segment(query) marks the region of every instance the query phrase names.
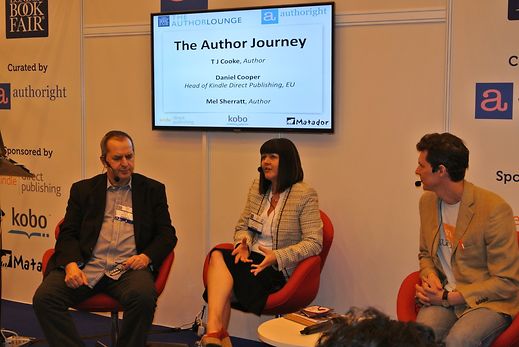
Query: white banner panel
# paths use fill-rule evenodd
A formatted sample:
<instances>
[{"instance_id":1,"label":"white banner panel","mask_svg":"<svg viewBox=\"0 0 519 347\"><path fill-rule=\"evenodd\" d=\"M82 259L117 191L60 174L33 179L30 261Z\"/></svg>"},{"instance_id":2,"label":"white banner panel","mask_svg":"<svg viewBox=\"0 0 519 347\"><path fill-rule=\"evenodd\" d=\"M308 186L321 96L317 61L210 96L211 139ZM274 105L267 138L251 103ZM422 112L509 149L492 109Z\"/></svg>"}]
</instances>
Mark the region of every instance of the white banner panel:
<instances>
[{"instance_id":1,"label":"white banner panel","mask_svg":"<svg viewBox=\"0 0 519 347\"><path fill-rule=\"evenodd\" d=\"M2 258L3 291L2 298L30 303L35 290L42 280L41 269L41 258L45 250L54 246L54 226L64 215L70 184L81 177L81 119L80 78L80 16L81 2L77 0L34 1L30 0L5 0L5 6L0 6L0 128L10 158L23 164L35 174L35 178L0 177L0 208L3 212L2 225L3 248L9 253Z\"/></svg>"},{"instance_id":2,"label":"white banner panel","mask_svg":"<svg viewBox=\"0 0 519 347\"><path fill-rule=\"evenodd\" d=\"M513 9L514 1L500 0L452 0L452 11L450 19L452 23L452 50L450 131L464 139L470 151L470 165L467 178L476 184L496 192L509 202L517 215L519 214L519 135L519 106L517 102L519 83L519 20L513 19L514 13L519 13ZM519 230L519 216L516 221ZM511 8L509 20L509 1Z\"/></svg>"}]
</instances>

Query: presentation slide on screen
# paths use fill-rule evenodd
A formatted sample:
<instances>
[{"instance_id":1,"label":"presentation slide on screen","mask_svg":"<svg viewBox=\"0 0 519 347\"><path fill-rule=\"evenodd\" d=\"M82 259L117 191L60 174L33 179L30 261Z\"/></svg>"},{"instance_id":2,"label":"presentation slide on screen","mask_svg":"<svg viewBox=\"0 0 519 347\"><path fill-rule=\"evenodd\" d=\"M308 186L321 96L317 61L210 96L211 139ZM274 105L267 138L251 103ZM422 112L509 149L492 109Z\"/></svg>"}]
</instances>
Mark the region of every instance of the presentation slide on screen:
<instances>
[{"instance_id":1,"label":"presentation slide on screen","mask_svg":"<svg viewBox=\"0 0 519 347\"><path fill-rule=\"evenodd\" d=\"M154 88L154 126L190 127L313 128L331 129L332 110L332 5L292 7L204 12L200 13L156 15L152 16Z\"/></svg>"}]
</instances>

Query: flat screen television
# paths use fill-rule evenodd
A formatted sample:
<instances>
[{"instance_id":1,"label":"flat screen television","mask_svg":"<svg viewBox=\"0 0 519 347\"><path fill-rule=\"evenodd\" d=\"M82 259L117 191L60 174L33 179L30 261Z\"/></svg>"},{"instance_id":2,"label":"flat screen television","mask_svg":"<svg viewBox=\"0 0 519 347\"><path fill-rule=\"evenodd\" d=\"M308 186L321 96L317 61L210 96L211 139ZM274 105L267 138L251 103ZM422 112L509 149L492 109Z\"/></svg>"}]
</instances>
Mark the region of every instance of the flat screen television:
<instances>
[{"instance_id":1,"label":"flat screen television","mask_svg":"<svg viewBox=\"0 0 519 347\"><path fill-rule=\"evenodd\" d=\"M151 14L152 86L152 128L175 130L210 130L300 132L332 133L334 129L333 99L334 2L257 7Z\"/></svg>"}]
</instances>

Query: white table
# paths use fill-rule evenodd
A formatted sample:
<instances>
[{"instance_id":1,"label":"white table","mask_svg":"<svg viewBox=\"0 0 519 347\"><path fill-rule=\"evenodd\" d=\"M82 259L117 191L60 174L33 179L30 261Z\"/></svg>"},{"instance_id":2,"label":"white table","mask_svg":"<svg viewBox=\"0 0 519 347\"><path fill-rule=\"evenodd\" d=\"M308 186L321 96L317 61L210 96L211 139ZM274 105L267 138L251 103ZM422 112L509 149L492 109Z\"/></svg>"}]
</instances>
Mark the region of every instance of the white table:
<instances>
[{"instance_id":1,"label":"white table","mask_svg":"<svg viewBox=\"0 0 519 347\"><path fill-rule=\"evenodd\" d=\"M287 319L280 317L282 318L277 318L266 321L259 326L257 330L258 336L261 341L277 347L314 347L320 335L320 334L303 335L299 332L306 327L305 326Z\"/></svg>"}]
</instances>

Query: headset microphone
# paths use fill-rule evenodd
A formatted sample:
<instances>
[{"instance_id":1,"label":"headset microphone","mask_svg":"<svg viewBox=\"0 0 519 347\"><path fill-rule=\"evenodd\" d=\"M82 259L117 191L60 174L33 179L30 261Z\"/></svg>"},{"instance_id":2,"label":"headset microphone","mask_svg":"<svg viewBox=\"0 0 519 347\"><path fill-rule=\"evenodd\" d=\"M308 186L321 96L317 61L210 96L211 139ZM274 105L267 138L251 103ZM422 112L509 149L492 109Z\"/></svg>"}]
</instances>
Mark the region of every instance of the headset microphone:
<instances>
[{"instance_id":1,"label":"headset microphone","mask_svg":"<svg viewBox=\"0 0 519 347\"><path fill-rule=\"evenodd\" d=\"M107 158L104 158L105 164L106 162L107 168L108 168L113 172L114 176L114 180L117 184L120 180L120 178L117 174L115 170L114 170L106 159Z\"/></svg>"},{"instance_id":2,"label":"headset microphone","mask_svg":"<svg viewBox=\"0 0 519 347\"><path fill-rule=\"evenodd\" d=\"M114 179L117 184L120 180L120 177L116 174L114 172Z\"/></svg>"},{"instance_id":3,"label":"headset microphone","mask_svg":"<svg viewBox=\"0 0 519 347\"><path fill-rule=\"evenodd\" d=\"M261 173L263 171L261 166L257 168L257 171Z\"/></svg>"},{"instance_id":4,"label":"headset microphone","mask_svg":"<svg viewBox=\"0 0 519 347\"><path fill-rule=\"evenodd\" d=\"M416 182L415 180L415 185L416 187L420 187L422 184L423 183L419 180L417 180Z\"/></svg>"}]
</instances>

